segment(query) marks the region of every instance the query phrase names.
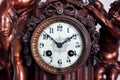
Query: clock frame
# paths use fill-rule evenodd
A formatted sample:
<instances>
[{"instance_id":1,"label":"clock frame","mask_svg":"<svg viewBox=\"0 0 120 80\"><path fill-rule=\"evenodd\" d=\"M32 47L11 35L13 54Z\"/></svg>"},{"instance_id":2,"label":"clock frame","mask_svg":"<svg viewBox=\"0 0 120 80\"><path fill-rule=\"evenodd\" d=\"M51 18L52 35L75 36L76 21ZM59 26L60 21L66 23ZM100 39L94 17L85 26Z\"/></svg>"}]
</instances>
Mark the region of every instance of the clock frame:
<instances>
[{"instance_id":1,"label":"clock frame","mask_svg":"<svg viewBox=\"0 0 120 80\"><path fill-rule=\"evenodd\" d=\"M99 34L96 30L95 24L95 20L83 6L83 3L78 2L80 1L67 0L69 1L55 0L48 0L47 2L43 3L42 4L42 5L37 4L37 6L33 15L30 16L26 23L26 25L24 31L22 33L22 40L23 44L22 45L23 49L22 50L23 54L24 66L26 66L29 77L30 80L37 80L39 79L46 80L47 77L47 80L58 80L56 79L65 80L71 79L78 80L93 80L94 75L94 68L93 68L95 63L94 60L95 56L99 49L98 41L99 39ZM69 72L60 73L55 73L53 72L51 73L44 69L40 67L39 66L36 62L32 54L31 49L31 38L33 34L33 33L37 26L45 20L55 17L60 17L58 16L65 18L65 15L67 18L67 16L73 19L81 24L82 24L83 27L86 28L87 31L90 37L91 48L90 53L86 59L87 60L83 60L83 63L80 64L79 68L76 68ZM36 2L39 3L39 2L40 1ZM92 73L89 73L90 72ZM84 77L85 76L87 77Z\"/></svg>"},{"instance_id":2,"label":"clock frame","mask_svg":"<svg viewBox=\"0 0 120 80\"><path fill-rule=\"evenodd\" d=\"M33 57L38 65L39 65L39 67L48 72L55 74L63 74L67 73L72 72L77 69L84 64L85 64L85 63L88 58L90 52L91 44L90 36L88 32L83 24L77 20L71 17L67 16L54 16L49 18L48 18L42 21L35 29L32 36L31 41L31 50ZM83 46L82 51L79 57L74 63L69 66L65 67L55 67L50 65L44 61L40 55L41 54L38 50L37 45L38 47L38 41L39 37L43 30L49 26L50 25L54 23L56 23L57 22L62 22L72 25L79 33L82 39ZM57 34L56 36L58 36Z\"/></svg>"}]
</instances>

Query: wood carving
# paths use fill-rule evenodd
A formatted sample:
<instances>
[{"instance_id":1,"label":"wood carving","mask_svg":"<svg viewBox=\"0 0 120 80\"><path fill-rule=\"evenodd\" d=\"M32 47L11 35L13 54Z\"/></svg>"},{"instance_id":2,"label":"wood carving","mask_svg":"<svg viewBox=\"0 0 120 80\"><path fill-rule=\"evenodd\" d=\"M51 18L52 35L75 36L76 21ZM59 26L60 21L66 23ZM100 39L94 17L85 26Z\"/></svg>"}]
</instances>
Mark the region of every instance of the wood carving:
<instances>
[{"instance_id":1,"label":"wood carving","mask_svg":"<svg viewBox=\"0 0 120 80\"><path fill-rule=\"evenodd\" d=\"M96 54L99 49L98 42L99 34L98 34L96 30L95 32L96 27L95 29L95 22L93 17L88 14L87 10L83 7L83 3L78 4L77 0L76 2L71 1L63 2L62 2L54 0L55 1L49 1L45 3L42 3L45 5L39 5L36 11L37 11L37 14L32 16L31 17L28 21L27 28L25 31L24 35L23 36L24 51L26 64L30 69L31 71L33 68L33 66L31 66L36 64L32 63L35 61L32 58L30 47L30 40L33 32L35 28L40 22L46 18L56 15L65 15L70 16L76 18L85 25L87 29L91 36L92 44L91 55L92 53L91 58L92 56L91 60L93 60L94 56L93 58L94 54ZM33 72L30 73L29 71L29 75L33 73Z\"/></svg>"},{"instance_id":2,"label":"wood carving","mask_svg":"<svg viewBox=\"0 0 120 80\"><path fill-rule=\"evenodd\" d=\"M120 39L120 32L119 28L120 22L119 17L120 7L120 1L115 1L112 5L110 10L108 14L107 14L102 5L99 1L95 0L94 1L90 0L90 4L91 4L97 8L98 9L96 9L90 5L85 6L85 2L84 4L83 1L75 0L49 0L45 1L39 0L1 0L0 3L0 80L58 80L58 78L61 80L72 80L70 79L77 80L93 80L93 74L92 76L87 73L85 73L85 68L86 66L88 71L93 71L94 61L96 55L98 61L95 66L95 80L99 80L103 79L103 75L105 74L107 78L105 79L112 80L111 76L114 76L114 80L116 80L120 68L118 60L117 61L118 55L117 50L119 45L118 42ZM34 30L39 23L43 20L50 17L55 15L57 16L61 15L65 16L66 15L77 19L85 26L89 33L91 38L91 54L88 61L87 61L85 65L76 71L72 73L64 75L56 75L50 74L40 69L36 63L35 62L31 54L30 46L30 42L31 36ZM101 35L99 40L99 35L99 34L95 29L96 22L99 22L102 26L100 33ZM82 77L86 75L86 78ZM99 47L100 45L100 50L99 52ZM108 16L109 17L105 17L103 16ZM111 73L112 74L107 74L107 73ZM98 45L98 41L99 41L99 45ZM88 12L91 11L91 13Z\"/></svg>"},{"instance_id":3,"label":"wood carving","mask_svg":"<svg viewBox=\"0 0 120 80\"><path fill-rule=\"evenodd\" d=\"M8 49L9 51L9 37L8 36L10 35L10 31L11 27L10 24L11 20L9 20L8 11L8 4L7 6L8 1L6 0L1 0L0 3L0 79L3 80L7 80L7 77L10 78L10 72L8 71L12 71L10 69L10 57ZM7 76L4 76L5 75Z\"/></svg>"},{"instance_id":4,"label":"wood carving","mask_svg":"<svg viewBox=\"0 0 120 80\"><path fill-rule=\"evenodd\" d=\"M119 56L118 52L120 36L120 27L119 29L120 23L119 25L120 21L120 13L119 15L120 9L120 2L119 0L112 3L111 6L110 11L109 9L108 15L102 6L99 1L96 0L95 3L96 6L100 6L96 8L98 9L96 9L92 6L88 5L87 8L89 10L90 10L97 21L97 22L101 24L102 27L100 31L100 38L99 40L100 50L97 54L96 56L98 59L98 61L95 67L96 68L95 71L95 80L116 80L118 76L118 74L120 70L120 62L118 60L118 54ZM103 76L105 75L106 77Z\"/></svg>"},{"instance_id":5,"label":"wood carving","mask_svg":"<svg viewBox=\"0 0 120 80\"><path fill-rule=\"evenodd\" d=\"M29 12L32 11L32 10L34 6L35 1L31 0L27 1L21 0L1 0L0 3L0 11L1 9L0 18L0 46L1 44L0 48L0 52L1 56L0 57L1 61L0 62L1 66L0 66L2 71L0 73L2 73L1 75L0 74L0 79L3 80L11 80L12 78L15 80L26 80L26 71L23 65L22 55L21 50L22 47L21 42L21 35L24 29L24 27L26 23L26 21L29 15ZM3 69L5 74L3 74ZM14 73L14 77L13 78L13 73ZM13 65L13 69L12 67Z\"/></svg>"}]
</instances>

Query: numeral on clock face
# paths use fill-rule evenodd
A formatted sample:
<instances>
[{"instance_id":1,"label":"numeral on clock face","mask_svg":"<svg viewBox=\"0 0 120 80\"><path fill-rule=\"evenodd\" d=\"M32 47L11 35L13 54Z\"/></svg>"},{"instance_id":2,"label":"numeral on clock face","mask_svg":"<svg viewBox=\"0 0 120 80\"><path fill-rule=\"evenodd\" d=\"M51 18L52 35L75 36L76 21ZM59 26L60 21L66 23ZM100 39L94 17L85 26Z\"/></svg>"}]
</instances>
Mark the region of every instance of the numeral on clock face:
<instances>
[{"instance_id":1,"label":"numeral on clock face","mask_svg":"<svg viewBox=\"0 0 120 80\"><path fill-rule=\"evenodd\" d=\"M58 65L61 66L62 64L62 59L59 59L58 61Z\"/></svg>"},{"instance_id":2,"label":"numeral on clock face","mask_svg":"<svg viewBox=\"0 0 120 80\"><path fill-rule=\"evenodd\" d=\"M48 35L47 34L43 34L43 38L44 40L48 39Z\"/></svg>"},{"instance_id":3,"label":"numeral on clock face","mask_svg":"<svg viewBox=\"0 0 120 80\"><path fill-rule=\"evenodd\" d=\"M53 58L51 57L50 56L50 60L49 64L51 64L53 62Z\"/></svg>"},{"instance_id":4,"label":"numeral on clock face","mask_svg":"<svg viewBox=\"0 0 120 80\"><path fill-rule=\"evenodd\" d=\"M71 61L69 57L68 56L66 62L71 64Z\"/></svg>"},{"instance_id":5,"label":"numeral on clock face","mask_svg":"<svg viewBox=\"0 0 120 80\"><path fill-rule=\"evenodd\" d=\"M67 28L67 33L69 33L69 28Z\"/></svg>"},{"instance_id":6,"label":"numeral on clock face","mask_svg":"<svg viewBox=\"0 0 120 80\"><path fill-rule=\"evenodd\" d=\"M40 48L42 48L44 47L44 43L40 43L39 47L40 45Z\"/></svg>"},{"instance_id":7,"label":"numeral on clock face","mask_svg":"<svg viewBox=\"0 0 120 80\"><path fill-rule=\"evenodd\" d=\"M63 27L60 23L57 27L57 31L62 31Z\"/></svg>"},{"instance_id":8,"label":"numeral on clock face","mask_svg":"<svg viewBox=\"0 0 120 80\"><path fill-rule=\"evenodd\" d=\"M76 44L75 48L80 48L81 46L79 42L76 42Z\"/></svg>"},{"instance_id":9,"label":"numeral on clock face","mask_svg":"<svg viewBox=\"0 0 120 80\"><path fill-rule=\"evenodd\" d=\"M54 28L49 28L50 32L49 30L49 33L54 33Z\"/></svg>"}]
</instances>

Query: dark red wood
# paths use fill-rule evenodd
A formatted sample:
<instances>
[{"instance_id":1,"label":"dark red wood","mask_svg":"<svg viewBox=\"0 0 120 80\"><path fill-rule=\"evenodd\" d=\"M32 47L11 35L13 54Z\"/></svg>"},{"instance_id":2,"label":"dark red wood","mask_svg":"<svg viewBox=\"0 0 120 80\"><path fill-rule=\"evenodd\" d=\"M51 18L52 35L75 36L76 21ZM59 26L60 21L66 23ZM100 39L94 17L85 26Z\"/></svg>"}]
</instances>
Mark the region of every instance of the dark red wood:
<instances>
[{"instance_id":1,"label":"dark red wood","mask_svg":"<svg viewBox=\"0 0 120 80\"><path fill-rule=\"evenodd\" d=\"M76 72L72 72L71 75L71 80L77 80L77 72L75 71Z\"/></svg>"},{"instance_id":2,"label":"dark red wood","mask_svg":"<svg viewBox=\"0 0 120 80\"><path fill-rule=\"evenodd\" d=\"M37 66L35 66L35 80L40 80L40 74L39 76L40 72L40 68Z\"/></svg>"},{"instance_id":3,"label":"dark red wood","mask_svg":"<svg viewBox=\"0 0 120 80\"><path fill-rule=\"evenodd\" d=\"M77 80L83 80L84 76L83 74L84 70L83 66L81 67L77 70Z\"/></svg>"},{"instance_id":4,"label":"dark red wood","mask_svg":"<svg viewBox=\"0 0 120 80\"><path fill-rule=\"evenodd\" d=\"M94 18L96 18L96 21L103 27L100 30L101 35L100 36L99 40L100 50L96 55L97 59L97 62L95 66L95 72L94 77L95 75L95 80L105 80L103 79L110 80L117 80L118 74L120 70L120 61L118 61L118 59L119 53L118 53L120 37L120 27L119 29L120 23L120 13L119 15L120 9L120 0L118 0L114 1L111 5L111 7L108 12L107 14L104 9L102 4L100 2L96 0L94 5L97 7L94 7L89 5L85 7L92 13ZM106 77L106 78L104 77L105 75Z\"/></svg>"},{"instance_id":5,"label":"dark red wood","mask_svg":"<svg viewBox=\"0 0 120 80\"><path fill-rule=\"evenodd\" d=\"M49 80L49 78L48 74L44 71L42 71L44 70L40 71L40 80Z\"/></svg>"},{"instance_id":6,"label":"dark red wood","mask_svg":"<svg viewBox=\"0 0 120 80\"><path fill-rule=\"evenodd\" d=\"M58 79L58 75L48 74L49 78L49 80L57 80Z\"/></svg>"},{"instance_id":7,"label":"dark red wood","mask_svg":"<svg viewBox=\"0 0 120 80\"><path fill-rule=\"evenodd\" d=\"M70 74L65 74L64 76L64 80L71 80L71 74L69 73Z\"/></svg>"}]
</instances>

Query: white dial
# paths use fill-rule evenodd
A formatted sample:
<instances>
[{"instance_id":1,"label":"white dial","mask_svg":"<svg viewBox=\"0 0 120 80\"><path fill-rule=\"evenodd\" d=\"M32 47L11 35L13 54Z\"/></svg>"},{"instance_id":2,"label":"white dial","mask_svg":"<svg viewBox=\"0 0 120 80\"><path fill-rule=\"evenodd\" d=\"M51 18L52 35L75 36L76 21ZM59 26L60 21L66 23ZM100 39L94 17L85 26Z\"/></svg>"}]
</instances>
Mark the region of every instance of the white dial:
<instances>
[{"instance_id":1,"label":"white dial","mask_svg":"<svg viewBox=\"0 0 120 80\"><path fill-rule=\"evenodd\" d=\"M44 61L51 66L58 68L64 68L70 66L76 62L80 56L82 52L83 46L82 38L80 34L76 28L74 26L64 22L57 22L50 24L48 27L44 28L39 37L38 38L38 50L39 54Z\"/></svg>"}]
</instances>

